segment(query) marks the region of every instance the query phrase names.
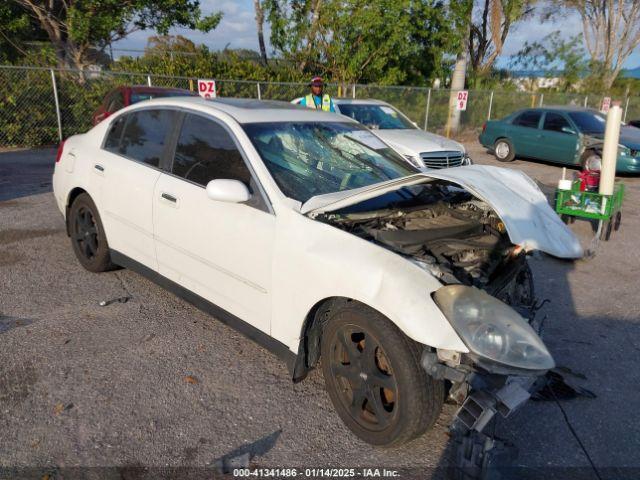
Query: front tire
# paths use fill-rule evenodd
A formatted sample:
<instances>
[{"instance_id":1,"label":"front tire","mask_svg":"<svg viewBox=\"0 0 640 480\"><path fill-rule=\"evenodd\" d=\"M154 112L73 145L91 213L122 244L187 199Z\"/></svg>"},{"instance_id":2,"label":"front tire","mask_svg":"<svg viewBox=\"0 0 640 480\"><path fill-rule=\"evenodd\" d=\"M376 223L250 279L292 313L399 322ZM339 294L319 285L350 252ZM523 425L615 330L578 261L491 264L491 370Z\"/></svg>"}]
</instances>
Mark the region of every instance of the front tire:
<instances>
[{"instance_id":1,"label":"front tire","mask_svg":"<svg viewBox=\"0 0 640 480\"><path fill-rule=\"evenodd\" d=\"M440 413L444 398L444 386L442 381L437 381L427 375L420 365L421 350L418 344L401 333L396 326L378 312L355 301L351 301L332 312L323 333L321 349L322 368L328 393L337 412L348 428L361 439L370 444L388 447L403 444L421 435L434 424Z\"/></svg>"},{"instance_id":2,"label":"front tire","mask_svg":"<svg viewBox=\"0 0 640 480\"><path fill-rule=\"evenodd\" d=\"M497 160L501 162L512 162L515 158L515 151L513 145L509 140L505 138L501 138L496 141L494 145L494 154Z\"/></svg>"},{"instance_id":3,"label":"front tire","mask_svg":"<svg viewBox=\"0 0 640 480\"><path fill-rule=\"evenodd\" d=\"M111 261L106 237L97 208L88 194L82 192L73 202L69 210L68 223L73 250L80 264L89 271L98 273L111 270L115 267Z\"/></svg>"}]
</instances>

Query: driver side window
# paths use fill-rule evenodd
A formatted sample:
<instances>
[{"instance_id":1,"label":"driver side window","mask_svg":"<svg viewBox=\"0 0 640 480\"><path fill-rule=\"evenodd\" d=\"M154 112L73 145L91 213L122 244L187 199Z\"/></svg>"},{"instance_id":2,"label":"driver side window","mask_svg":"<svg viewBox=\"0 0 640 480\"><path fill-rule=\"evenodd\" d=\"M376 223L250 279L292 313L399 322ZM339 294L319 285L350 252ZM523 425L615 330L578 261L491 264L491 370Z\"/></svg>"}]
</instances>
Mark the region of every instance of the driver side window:
<instances>
[{"instance_id":1,"label":"driver side window","mask_svg":"<svg viewBox=\"0 0 640 480\"><path fill-rule=\"evenodd\" d=\"M221 125L214 121L198 115L186 114L176 147L172 173L199 185L206 186L209 181L215 179L230 179L239 180L249 187L251 183L251 175L239 151L230 135Z\"/></svg>"}]
</instances>

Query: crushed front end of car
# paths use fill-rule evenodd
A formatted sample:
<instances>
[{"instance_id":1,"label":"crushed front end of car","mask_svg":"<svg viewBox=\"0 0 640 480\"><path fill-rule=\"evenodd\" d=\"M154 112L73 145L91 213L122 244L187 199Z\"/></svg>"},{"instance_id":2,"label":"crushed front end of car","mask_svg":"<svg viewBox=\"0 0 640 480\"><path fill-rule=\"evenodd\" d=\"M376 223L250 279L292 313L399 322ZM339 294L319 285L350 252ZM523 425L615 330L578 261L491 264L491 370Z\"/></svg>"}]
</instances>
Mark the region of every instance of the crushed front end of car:
<instances>
[{"instance_id":1,"label":"crushed front end of car","mask_svg":"<svg viewBox=\"0 0 640 480\"><path fill-rule=\"evenodd\" d=\"M449 399L458 404L459 408L450 427L458 447L456 451L456 467L462 474L461 478L481 478L497 464L506 465L518 455L515 447L486 432L486 427L498 416L506 418L525 404L531 396L547 386L549 372L555 371L555 362L541 338L542 322L536 314L541 305L536 302L532 274L528 264L529 252L512 241L506 225L491 205L457 185L447 181L434 180L422 191L417 191L414 200L387 205L382 209L350 208L317 214L316 218L397 253L437 278L444 285L430 295L468 349L462 352L425 347L420 361L427 374L436 379L447 382ZM567 250L577 251L574 245Z\"/></svg>"}]
</instances>

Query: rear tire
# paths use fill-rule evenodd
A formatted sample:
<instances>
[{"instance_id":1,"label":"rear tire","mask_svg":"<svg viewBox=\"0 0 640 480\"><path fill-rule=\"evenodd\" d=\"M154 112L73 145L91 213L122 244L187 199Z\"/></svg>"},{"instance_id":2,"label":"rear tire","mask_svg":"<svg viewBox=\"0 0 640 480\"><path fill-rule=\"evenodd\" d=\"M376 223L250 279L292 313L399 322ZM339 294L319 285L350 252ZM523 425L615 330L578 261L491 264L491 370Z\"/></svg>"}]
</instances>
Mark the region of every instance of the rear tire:
<instances>
[{"instance_id":1,"label":"rear tire","mask_svg":"<svg viewBox=\"0 0 640 480\"><path fill-rule=\"evenodd\" d=\"M513 145L509 140L505 138L501 138L496 141L494 145L494 154L497 160L501 162L512 162L515 158L515 151Z\"/></svg>"},{"instance_id":2,"label":"rear tire","mask_svg":"<svg viewBox=\"0 0 640 480\"><path fill-rule=\"evenodd\" d=\"M97 208L88 193L82 193L72 202L67 220L73 249L78 260L85 269L92 272L102 272L114 269L115 265L111 261L108 244Z\"/></svg>"},{"instance_id":3,"label":"rear tire","mask_svg":"<svg viewBox=\"0 0 640 480\"><path fill-rule=\"evenodd\" d=\"M403 334L391 322L378 312L354 300L332 312L323 333L321 349L322 368L328 393L337 412L348 428L361 439L370 444L388 447L403 444L421 435L434 424L440 413L444 398L444 383L429 377L420 365L421 347Z\"/></svg>"}]
</instances>

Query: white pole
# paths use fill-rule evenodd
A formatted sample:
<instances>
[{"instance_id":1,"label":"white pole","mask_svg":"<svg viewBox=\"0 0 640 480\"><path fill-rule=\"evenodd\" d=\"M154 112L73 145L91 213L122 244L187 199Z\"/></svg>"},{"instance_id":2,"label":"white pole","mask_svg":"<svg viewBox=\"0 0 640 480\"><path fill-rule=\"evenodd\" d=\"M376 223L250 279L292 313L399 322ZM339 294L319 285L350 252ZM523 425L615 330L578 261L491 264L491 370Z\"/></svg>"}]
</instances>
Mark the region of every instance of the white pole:
<instances>
[{"instance_id":1,"label":"white pole","mask_svg":"<svg viewBox=\"0 0 640 480\"><path fill-rule=\"evenodd\" d=\"M587 108L588 104L588 95L586 95L584 101L584 107Z\"/></svg>"},{"instance_id":2,"label":"white pole","mask_svg":"<svg viewBox=\"0 0 640 480\"><path fill-rule=\"evenodd\" d=\"M256 85L257 87L257 91L258 99L261 100L261 89L259 81Z\"/></svg>"},{"instance_id":3,"label":"white pole","mask_svg":"<svg viewBox=\"0 0 640 480\"><path fill-rule=\"evenodd\" d=\"M494 94L494 91L491 91L489 104L487 120L491 120L492 106Z\"/></svg>"},{"instance_id":4,"label":"white pole","mask_svg":"<svg viewBox=\"0 0 640 480\"><path fill-rule=\"evenodd\" d=\"M356 84L354 83L352 87L352 98L355 99L356 97Z\"/></svg>"},{"instance_id":5,"label":"white pole","mask_svg":"<svg viewBox=\"0 0 640 480\"><path fill-rule=\"evenodd\" d=\"M59 137L59 141L62 142L63 140L62 126L60 108L56 82L55 77L54 70L50 69L51 78L54 97L54 101L55 105Z\"/></svg>"},{"instance_id":6,"label":"white pole","mask_svg":"<svg viewBox=\"0 0 640 480\"><path fill-rule=\"evenodd\" d=\"M424 130L426 131L428 128L429 111L430 107L431 93L431 88L429 88L428 91L427 97L427 101L425 115L425 119Z\"/></svg>"},{"instance_id":7,"label":"white pole","mask_svg":"<svg viewBox=\"0 0 640 480\"><path fill-rule=\"evenodd\" d=\"M151 77L150 75L147 75L147 82L149 87L151 87L152 86Z\"/></svg>"},{"instance_id":8,"label":"white pole","mask_svg":"<svg viewBox=\"0 0 640 480\"><path fill-rule=\"evenodd\" d=\"M540 96L540 101L539 106L542 107L543 105L544 98L544 94L542 92Z\"/></svg>"},{"instance_id":9,"label":"white pole","mask_svg":"<svg viewBox=\"0 0 640 480\"><path fill-rule=\"evenodd\" d=\"M630 97L628 96L627 96L624 110L623 121L626 122L627 113L629 104Z\"/></svg>"},{"instance_id":10,"label":"white pole","mask_svg":"<svg viewBox=\"0 0 640 480\"><path fill-rule=\"evenodd\" d=\"M602 195L612 195L614 186L621 123L622 111L619 105L612 105L608 111L605 131L601 171L599 187L599 193Z\"/></svg>"}]
</instances>

